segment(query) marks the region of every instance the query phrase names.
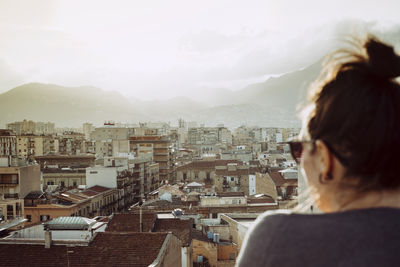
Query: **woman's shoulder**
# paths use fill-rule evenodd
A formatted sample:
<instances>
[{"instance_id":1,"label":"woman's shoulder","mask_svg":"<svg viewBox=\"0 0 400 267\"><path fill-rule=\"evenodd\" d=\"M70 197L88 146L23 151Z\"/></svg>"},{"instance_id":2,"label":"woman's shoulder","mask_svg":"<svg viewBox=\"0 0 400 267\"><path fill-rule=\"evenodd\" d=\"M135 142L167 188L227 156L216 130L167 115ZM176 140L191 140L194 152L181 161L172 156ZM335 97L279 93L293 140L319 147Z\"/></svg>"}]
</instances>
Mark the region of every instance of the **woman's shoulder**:
<instances>
[{"instance_id":1,"label":"woman's shoulder","mask_svg":"<svg viewBox=\"0 0 400 267\"><path fill-rule=\"evenodd\" d=\"M360 232L360 235L368 229L379 228L383 225L393 228L400 225L392 222L398 222L400 218L400 209L386 208L370 208L372 209L345 211L345 212L312 214L302 213L297 213L286 210L280 210L268 211L260 215L249 230L248 239L259 240L259 236L269 236L268 241L275 243L284 240L285 235L293 238L293 234L301 240L305 234L309 238L318 237L322 235L330 235L334 232L339 235L349 231L356 232ZM262 240L266 246L266 240Z\"/></svg>"}]
</instances>

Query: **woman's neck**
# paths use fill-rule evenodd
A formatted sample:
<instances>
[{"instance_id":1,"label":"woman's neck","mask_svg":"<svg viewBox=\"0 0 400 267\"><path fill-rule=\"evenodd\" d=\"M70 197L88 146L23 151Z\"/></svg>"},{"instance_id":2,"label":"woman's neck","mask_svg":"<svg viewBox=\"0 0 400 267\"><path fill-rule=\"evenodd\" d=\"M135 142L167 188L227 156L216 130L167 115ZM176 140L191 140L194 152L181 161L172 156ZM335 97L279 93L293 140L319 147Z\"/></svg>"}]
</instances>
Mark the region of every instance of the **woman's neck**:
<instances>
[{"instance_id":1,"label":"woman's neck","mask_svg":"<svg viewBox=\"0 0 400 267\"><path fill-rule=\"evenodd\" d=\"M395 208L400 208L400 188L395 190L389 190L373 191L360 194L360 193L353 194L353 196L349 196L346 201L342 201L342 203L338 205L338 211L343 211L359 209L374 208L382 207Z\"/></svg>"}]
</instances>

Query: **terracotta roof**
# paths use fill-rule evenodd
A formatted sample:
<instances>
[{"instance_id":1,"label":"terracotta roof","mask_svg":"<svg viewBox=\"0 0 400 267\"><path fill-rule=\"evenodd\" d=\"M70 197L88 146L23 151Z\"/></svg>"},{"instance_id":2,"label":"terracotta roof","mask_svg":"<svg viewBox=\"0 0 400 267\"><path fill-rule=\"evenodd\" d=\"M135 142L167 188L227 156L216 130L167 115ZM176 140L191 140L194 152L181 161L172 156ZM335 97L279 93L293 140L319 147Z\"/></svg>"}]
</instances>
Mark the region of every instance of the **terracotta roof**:
<instances>
[{"instance_id":1,"label":"terracotta roof","mask_svg":"<svg viewBox=\"0 0 400 267\"><path fill-rule=\"evenodd\" d=\"M154 230L156 232L171 232L181 240L183 246L190 246L191 242L191 237L192 223L193 225L192 219L185 219L183 220L176 218L172 219L157 219Z\"/></svg>"},{"instance_id":2,"label":"terracotta roof","mask_svg":"<svg viewBox=\"0 0 400 267\"><path fill-rule=\"evenodd\" d=\"M182 203L181 199L175 198L173 196L172 201L172 202L167 201L169 200L165 200L159 199L149 200L143 203L143 206L149 207L147 206L156 207L171 207L180 206L184 206L184 203Z\"/></svg>"},{"instance_id":3,"label":"terracotta roof","mask_svg":"<svg viewBox=\"0 0 400 267\"><path fill-rule=\"evenodd\" d=\"M82 246L69 247L57 245L47 249L42 245L3 244L0 244L0 260L2 265L7 266L103 266L148 266L155 260L168 233L132 233L128 232L114 233L106 233L98 233L93 242L86 247Z\"/></svg>"},{"instance_id":4,"label":"terracotta roof","mask_svg":"<svg viewBox=\"0 0 400 267\"><path fill-rule=\"evenodd\" d=\"M56 195L56 197L57 199L65 201L71 203L79 203L80 201L87 200L88 198L87 196L74 194L69 192L65 192L63 193L58 194L60 195Z\"/></svg>"},{"instance_id":5,"label":"terracotta roof","mask_svg":"<svg viewBox=\"0 0 400 267\"><path fill-rule=\"evenodd\" d=\"M110 188L105 187L97 185L95 186L93 186L85 190L89 190L99 192L104 192L110 190Z\"/></svg>"},{"instance_id":6,"label":"terracotta roof","mask_svg":"<svg viewBox=\"0 0 400 267\"><path fill-rule=\"evenodd\" d=\"M124 213L119 213L114 214L106 229L107 232L118 232L122 231L133 232L140 232L140 214ZM149 232L153 230L156 219L156 214L152 213L142 213L143 232Z\"/></svg>"},{"instance_id":7,"label":"terracotta roof","mask_svg":"<svg viewBox=\"0 0 400 267\"><path fill-rule=\"evenodd\" d=\"M99 194L103 192L105 192L111 190L110 188L105 187L96 185L96 186L91 187L81 192L81 194L83 194L89 196L94 196Z\"/></svg>"},{"instance_id":8,"label":"terracotta roof","mask_svg":"<svg viewBox=\"0 0 400 267\"><path fill-rule=\"evenodd\" d=\"M298 180L296 179L286 179L282 176L280 172L275 171L273 172L267 173L269 174L271 178L274 182L277 187L280 186L285 186L283 187L292 186L297 186L298 184Z\"/></svg>"},{"instance_id":9,"label":"terracotta roof","mask_svg":"<svg viewBox=\"0 0 400 267\"><path fill-rule=\"evenodd\" d=\"M192 239L194 239L206 242L212 242L212 239L208 239L207 236L200 231L195 229L192 229Z\"/></svg>"},{"instance_id":10,"label":"terracotta roof","mask_svg":"<svg viewBox=\"0 0 400 267\"><path fill-rule=\"evenodd\" d=\"M46 198L45 193L39 190L40 191L32 191L28 194L26 195L24 199L35 199Z\"/></svg>"}]
</instances>

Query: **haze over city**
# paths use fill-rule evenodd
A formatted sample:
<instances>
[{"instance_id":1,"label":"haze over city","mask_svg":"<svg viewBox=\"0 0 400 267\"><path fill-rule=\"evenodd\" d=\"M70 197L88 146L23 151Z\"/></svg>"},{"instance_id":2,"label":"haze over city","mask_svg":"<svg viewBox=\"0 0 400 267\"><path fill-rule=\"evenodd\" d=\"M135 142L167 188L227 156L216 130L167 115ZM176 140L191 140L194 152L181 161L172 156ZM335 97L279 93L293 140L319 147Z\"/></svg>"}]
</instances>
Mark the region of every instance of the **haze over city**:
<instances>
[{"instance_id":1,"label":"haze over city","mask_svg":"<svg viewBox=\"0 0 400 267\"><path fill-rule=\"evenodd\" d=\"M168 99L179 96L187 96L201 101L204 94L212 94L215 88L225 88L229 90L239 90L250 84L265 81L268 77L304 68L318 60L334 47L344 34L364 28L377 32L392 31L398 26L398 12L400 5L398 1L303 1L299 2L287 1L114 1L45 1L0 1L0 32L2 39L0 46L0 92L4 92L22 84L33 82L57 84L63 86L74 86L91 85L107 91L115 90L123 95L143 100Z\"/></svg>"}]
</instances>

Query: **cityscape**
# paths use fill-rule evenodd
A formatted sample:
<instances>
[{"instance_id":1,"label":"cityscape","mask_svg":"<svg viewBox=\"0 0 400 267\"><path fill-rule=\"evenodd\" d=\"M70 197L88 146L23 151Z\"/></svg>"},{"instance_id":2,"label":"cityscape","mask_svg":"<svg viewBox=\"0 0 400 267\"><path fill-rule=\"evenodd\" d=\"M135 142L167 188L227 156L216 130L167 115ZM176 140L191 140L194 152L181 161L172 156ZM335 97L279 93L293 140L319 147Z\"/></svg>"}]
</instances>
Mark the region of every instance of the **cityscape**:
<instances>
[{"instance_id":1,"label":"cityscape","mask_svg":"<svg viewBox=\"0 0 400 267\"><path fill-rule=\"evenodd\" d=\"M144 248L142 244L130 253L139 253L144 265L163 264L178 262L185 266L233 266L239 252L247 229L259 214L269 210L294 208L298 203L298 171L285 143L298 135L299 128L267 128L242 126L234 129L228 129L222 125L211 127L179 119L177 128L165 123L141 123L135 126L108 121L99 127L85 122L81 128L57 128L55 123L26 120L8 123L6 129L0 130L0 214L2 229L1 246L7 246L7 250L17 248L24 253L34 247L38 255L53 247L63 246L75 252L69 256L72 264L85 255L87 261L96 262L93 254L105 245L117 255L123 232L124 243L134 246L140 240L148 240ZM120 259L122 264L128 264L131 257ZM54 257L64 257L65 252L55 252ZM109 263L110 258L97 263Z\"/></svg>"},{"instance_id":2,"label":"cityscape","mask_svg":"<svg viewBox=\"0 0 400 267\"><path fill-rule=\"evenodd\" d=\"M186 1L178 0L158 1L94 0L76 1L54 0L1 0L0 5L0 189L0 266L81 266L228 267L270 260L266 255L254 260L253 246L268 247L280 262L298 265L301 251L310 252L301 256L314 263L316 247L323 241L326 245L319 248L333 251L356 232L360 217L355 216L343 238L325 239L326 225L321 213L340 210L354 200L339 197L339 187L328 187L347 175L347 157L358 155L345 150L338 140L325 140L324 134L301 138L312 131L303 115L315 109L321 82L333 75L327 69L326 60L336 51L346 52L370 35L391 45L384 54L391 55L400 50L399 2L394 0L370 1L275 1ZM313 230L313 223L304 228L288 229L296 223L291 213L321 220L321 232L314 231L318 238L301 243ZM279 216L275 226L249 246L249 236L254 235L264 215ZM348 246L349 258L368 262L370 258L358 255L358 247ZM330 106L328 99L317 107L336 114L337 106ZM325 210L317 203L321 195L330 201ZM308 145L321 149L320 154L306 153ZM277 240L295 247L295 252L278 245ZM379 240L370 243L378 247L391 241ZM331 134L341 129L332 129L330 120L325 126ZM306 154L314 162L325 163L306 165ZM347 119L348 112L343 109L344 118L336 120L340 124ZM361 60L365 55L354 54L353 58ZM375 66L370 58L366 67ZM381 64L372 71L383 71ZM347 120L344 125L359 125ZM299 242L291 242L294 234Z\"/></svg>"}]
</instances>

